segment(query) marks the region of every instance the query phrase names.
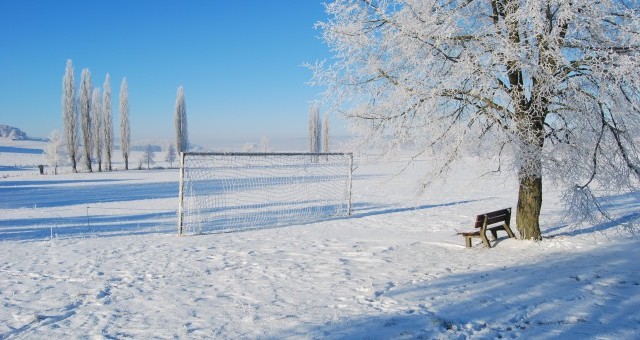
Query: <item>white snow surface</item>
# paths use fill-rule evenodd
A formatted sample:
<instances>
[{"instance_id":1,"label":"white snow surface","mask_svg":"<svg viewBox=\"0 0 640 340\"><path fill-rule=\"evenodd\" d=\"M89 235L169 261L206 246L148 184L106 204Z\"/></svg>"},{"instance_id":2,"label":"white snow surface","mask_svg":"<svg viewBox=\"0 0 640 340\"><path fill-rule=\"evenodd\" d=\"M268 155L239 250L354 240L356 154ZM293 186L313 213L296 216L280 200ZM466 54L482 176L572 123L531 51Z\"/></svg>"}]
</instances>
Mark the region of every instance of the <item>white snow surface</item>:
<instances>
[{"instance_id":1,"label":"white snow surface","mask_svg":"<svg viewBox=\"0 0 640 340\"><path fill-rule=\"evenodd\" d=\"M353 186L354 216L299 225L242 232L179 237L176 232L178 171L174 169L52 175L37 175L34 169L4 163L0 184L0 339L61 338L368 338L375 339L555 338L640 339L640 241L619 224L638 214L640 195L623 195L614 200L618 205L614 222L574 229L563 218L561 202L553 187L546 187L541 221L545 240L538 242L509 239L502 234L489 250L477 243L469 250L457 232L470 230L477 214L516 205L517 193L514 177L489 175L481 160L470 157L456 166L447 178L420 194L415 193L422 169L430 164L420 160L397 176L404 162L397 159L361 162L355 173ZM2 159L18 159L6 155L19 149L19 145L2 149Z\"/></svg>"}]
</instances>

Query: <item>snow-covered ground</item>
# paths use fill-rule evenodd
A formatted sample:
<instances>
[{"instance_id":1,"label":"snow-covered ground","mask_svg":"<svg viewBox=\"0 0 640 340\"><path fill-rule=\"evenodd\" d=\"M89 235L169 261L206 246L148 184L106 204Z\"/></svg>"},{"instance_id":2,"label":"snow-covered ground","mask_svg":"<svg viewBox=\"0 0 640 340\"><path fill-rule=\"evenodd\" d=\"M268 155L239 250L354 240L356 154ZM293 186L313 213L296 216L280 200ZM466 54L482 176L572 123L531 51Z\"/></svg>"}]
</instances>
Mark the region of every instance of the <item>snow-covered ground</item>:
<instances>
[{"instance_id":1,"label":"snow-covered ground","mask_svg":"<svg viewBox=\"0 0 640 340\"><path fill-rule=\"evenodd\" d=\"M4 141L0 155L0 338L313 338L557 338L640 339L640 241L614 222L575 230L563 219L559 194L547 186L541 220L545 238L541 243L501 238L491 250L478 246L468 250L457 232L469 230L477 213L515 206L517 189L513 178L488 176L472 157L462 162L446 181L438 183L422 195L415 195L415 183L428 161L417 162L399 176L392 176L403 163L396 160L360 163L354 177L354 216L302 225L242 232L181 237L176 236L177 170L141 170L86 174L37 175L38 155L31 151L39 146ZM640 194L615 197L617 218L623 221L638 214Z\"/></svg>"}]
</instances>

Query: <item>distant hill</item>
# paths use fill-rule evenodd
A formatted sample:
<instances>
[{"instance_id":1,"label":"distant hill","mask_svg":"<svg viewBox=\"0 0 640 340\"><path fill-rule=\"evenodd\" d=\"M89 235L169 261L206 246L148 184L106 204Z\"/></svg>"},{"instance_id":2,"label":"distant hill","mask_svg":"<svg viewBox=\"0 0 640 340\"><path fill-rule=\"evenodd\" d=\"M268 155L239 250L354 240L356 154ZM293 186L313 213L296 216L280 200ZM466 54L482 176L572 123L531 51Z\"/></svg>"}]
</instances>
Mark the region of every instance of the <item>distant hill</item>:
<instances>
[{"instance_id":1,"label":"distant hill","mask_svg":"<svg viewBox=\"0 0 640 340\"><path fill-rule=\"evenodd\" d=\"M0 137L9 138L13 140L24 140L28 139L28 138L27 134L22 131L18 128L6 125L0 125Z\"/></svg>"}]
</instances>

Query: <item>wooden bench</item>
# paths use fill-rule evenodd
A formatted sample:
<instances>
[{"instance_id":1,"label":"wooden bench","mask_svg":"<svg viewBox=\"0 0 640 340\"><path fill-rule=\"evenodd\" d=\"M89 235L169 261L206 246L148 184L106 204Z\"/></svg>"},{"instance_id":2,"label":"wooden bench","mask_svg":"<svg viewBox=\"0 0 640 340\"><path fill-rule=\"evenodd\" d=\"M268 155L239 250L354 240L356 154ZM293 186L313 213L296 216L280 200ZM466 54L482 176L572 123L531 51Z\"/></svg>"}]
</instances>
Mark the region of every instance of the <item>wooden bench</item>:
<instances>
[{"instance_id":1,"label":"wooden bench","mask_svg":"<svg viewBox=\"0 0 640 340\"><path fill-rule=\"evenodd\" d=\"M474 228L478 228L481 230L475 231L457 233L465 237L465 243L467 248L472 248L472 239L477 237L481 239L483 243L487 248L492 248L486 234L487 230L491 232L493 240L497 240L497 232L501 230L505 231L511 239L515 237L515 236L510 227L511 213L511 208L504 209L483 214L477 216Z\"/></svg>"}]
</instances>

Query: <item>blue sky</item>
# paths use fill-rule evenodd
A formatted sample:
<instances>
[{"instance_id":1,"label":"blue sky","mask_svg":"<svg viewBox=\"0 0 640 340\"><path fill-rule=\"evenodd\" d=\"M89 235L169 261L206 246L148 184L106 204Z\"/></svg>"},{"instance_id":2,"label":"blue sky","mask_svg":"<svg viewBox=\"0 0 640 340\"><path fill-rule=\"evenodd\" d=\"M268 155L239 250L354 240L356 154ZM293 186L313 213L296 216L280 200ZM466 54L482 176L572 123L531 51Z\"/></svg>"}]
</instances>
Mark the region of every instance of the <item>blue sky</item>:
<instances>
[{"instance_id":1,"label":"blue sky","mask_svg":"<svg viewBox=\"0 0 640 340\"><path fill-rule=\"evenodd\" d=\"M301 64L330 58L328 49L319 37L321 32L313 28L314 23L326 19L322 1L302 0L264 0L124 1L94 1L2 0L0 8L0 123L19 127L31 136L46 137L52 129L61 129L61 84L67 58L73 60L77 86L82 68L90 68L93 86L102 87L106 73L110 73L114 112L114 132L118 135L118 96L122 77L128 80L132 140L155 138L172 140L174 103L178 86L183 85L185 90L190 138L193 143L209 145L218 141L235 141L258 142L263 135L273 140L306 136L308 107L323 89L307 85L313 74ZM340 133L342 124L332 117L334 133Z\"/></svg>"}]
</instances>

